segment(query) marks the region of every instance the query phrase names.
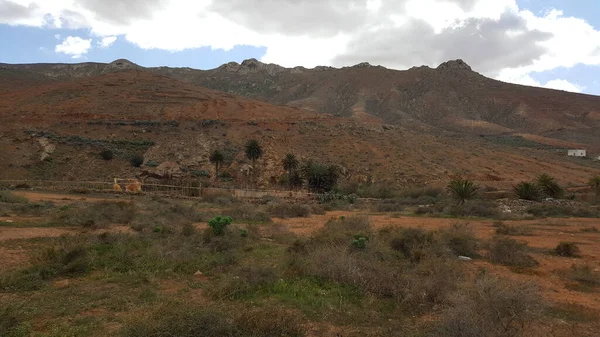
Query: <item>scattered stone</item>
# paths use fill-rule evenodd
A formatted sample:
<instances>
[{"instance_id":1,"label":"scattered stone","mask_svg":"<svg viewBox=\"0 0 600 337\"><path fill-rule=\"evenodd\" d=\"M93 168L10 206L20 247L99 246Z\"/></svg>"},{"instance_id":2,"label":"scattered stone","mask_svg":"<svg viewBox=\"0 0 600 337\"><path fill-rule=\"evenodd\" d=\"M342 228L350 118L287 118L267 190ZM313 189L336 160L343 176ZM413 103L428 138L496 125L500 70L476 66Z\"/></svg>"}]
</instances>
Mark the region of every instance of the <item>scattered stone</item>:
<instances>
[{"instance_id":1,"label":"scattered stone","mask_svg":"<svg viewBox=\"0 0 600 337\"><path fill-rule=\"evenodd\" d=\"M473 259L465 256L459 256L458 259L462 261L470 261Z\"/></svg>"},{"instance_id":2,"label":"scattered stone","mask_svg":"<svg viewBox=\"0 0 600 337\"><path fill-rule=\"evenodd\" d=\"M194 276L203 276L204 274L200 271L196 271L194 274Z\"/></svg>"}]
</instances>

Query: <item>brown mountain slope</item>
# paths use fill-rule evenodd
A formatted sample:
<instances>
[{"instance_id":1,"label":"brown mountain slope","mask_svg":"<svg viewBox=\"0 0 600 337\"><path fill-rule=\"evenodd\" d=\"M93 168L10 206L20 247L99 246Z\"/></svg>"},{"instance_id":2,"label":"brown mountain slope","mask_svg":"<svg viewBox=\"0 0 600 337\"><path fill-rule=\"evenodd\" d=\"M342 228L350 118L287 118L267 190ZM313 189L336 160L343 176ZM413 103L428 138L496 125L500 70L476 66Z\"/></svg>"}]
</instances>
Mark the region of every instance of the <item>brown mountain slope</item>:
<instances>
[{"instance_id":1,"label":"brown mountain slope","mask_svg":"<svg viewBox=\"0 0 600 337\"><path fill-rule=\"evenodd\" d=\"M472 178L486 185L507 188L517 181L531 178L540 172L550 172L562 182L581 185L600 170L594 162L566 158L564 151L556 151L557 144L543 145L543 139L528 140L522 137L505 137L487 138L452 132L426 125L418 129L404 125L388 125L374 120L337 117L285 106L278 106L200 87L143 71L131 70L45 83L0 94L0 158L0 169L4 178L91 179L132 176L163 162L177 162L183 174L201 174L214 171L208 157L213 150L221 149L227 157L224 171L231 175L235 184L240 185L245 181L244 172L248 164L243 151L244 142L253 137L264 145L265 155L259 162L260 186L269 187L282 173L281 160L285 153L292 152L302 159L312 159L342 165L346 179L384 181L400 185L440 184L455 176ZM128 161L134 155L144 156L145 165L141 168L133 168ZM111 150L116 158L105 162L98 154L105 149Z\"/></svg>"},{"instance_id":2,"label":"brown mountain slope","mask_svg":"<svg viewBox=\"0 0 600 337\"><path fill-rule=\"evenodd\" d=\"M473 71L461 60L449 61L434 69L427 67L417 67L404 71L389 70L383 67L375 67L365 63L346 68L317 67L313 69L298 67L290 69L249 59L240 64L229 63L215 69L205 71L186 68L146 68L151 72L210 88L277 104L283 104L338 116L377 119L390 123L409 127L432 126L454 131L488 135L519 133L531 134L583 144L595 151L600 151L600 97L511 84L489 79ZM126 60L118 60L109 64L87 63L72 65L41 64L25 65L3 65L12 69L23 69L55 78L75 78L102 74L125 69L143 69Z\"/></svg>"}]
</instances>

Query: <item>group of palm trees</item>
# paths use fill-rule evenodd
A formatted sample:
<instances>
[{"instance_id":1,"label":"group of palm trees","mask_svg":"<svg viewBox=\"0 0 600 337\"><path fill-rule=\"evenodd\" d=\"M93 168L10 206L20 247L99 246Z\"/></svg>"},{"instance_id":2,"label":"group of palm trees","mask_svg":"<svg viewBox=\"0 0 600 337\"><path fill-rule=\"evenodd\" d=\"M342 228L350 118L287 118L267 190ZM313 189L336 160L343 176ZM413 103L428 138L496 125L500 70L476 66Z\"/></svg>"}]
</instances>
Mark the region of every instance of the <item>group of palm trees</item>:
<instances>
[{"instance_id":1,"label":"group of palm trees","mask_svg":"<svg viewBox=\"0 0 600 337\"><path fill-rule=\"evenodd\" d=\"M245 145L245 153L247 158L252 161L252 167L253 175L256 170L256 161L262 157L263 153L262 147L258 141L254 139L248 141ZM224 154L220 150L216 150L210 155L209 160L210 162L215 165L215 178L219 178L219 171L225 160Z\"/></svg>"},{"instance_id":2,"label":"group of palm trees","mask_svg":"<svg viewBox=\"0 0 600 337\"><path fill-rule=\"evenodd\" d=\"M283 158L281 164L287 175L285 179L290 189L299 188L306 182L310 191L319 192L325 192L331 190L336 184L340 175L340 169L335 165L328 165L322 164L309 160L302 164L300 162L295 155L291 153L287 153ZM252 139L246 142L244 149L247 159L251 160L254 182L256 182L256 162L263 156L264 152L260 143L256 139ZM225 155L219 150L215 150L210 155L209 160L215 167L215 178L218 179L220 175L220 170L225 161Z\"/></svg>"},{"instance_id":3,"label":"group of palm trees","mask_svg":"<svg viewBox=\"0 0 600 337\"><path fill-rule=\"evenodd\" d=\"M546 197L553 198L561 198L565 196L565 191L557 182L554 177L547 174L539 174L535 180L522 182L514 186L513 190L516 196L520 199L536 201ZM457 200L459 204L463 204L467 200L474 198L477 194L480 188L469 180L452 180L447 187L447 191ZM595 191L597 195L600 195L600 176L595 176L590 179L589 184L590 188Z\"/></svg>"}]
</instances>

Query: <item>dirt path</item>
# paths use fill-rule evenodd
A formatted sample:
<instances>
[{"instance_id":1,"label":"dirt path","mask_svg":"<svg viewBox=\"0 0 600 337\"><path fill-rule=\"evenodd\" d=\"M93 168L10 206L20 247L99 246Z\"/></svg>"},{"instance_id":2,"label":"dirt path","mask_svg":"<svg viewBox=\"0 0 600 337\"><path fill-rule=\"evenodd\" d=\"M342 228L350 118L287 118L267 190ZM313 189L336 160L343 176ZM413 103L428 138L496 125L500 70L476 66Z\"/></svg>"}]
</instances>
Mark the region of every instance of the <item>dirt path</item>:
<instances>
[{"instance_id":1,"label":"dirt path","mask_svg":"<svg viewBox=\"0 0 600 337\"><path fill-rule=\"evenodd\" d=\"M86 195L76 194L68 194L47 192L33 191L15 191L11 192L15 195L20 196L27 198L30 202L45 202L49 201L58 204L67 204L71 203L75 201L92 202L107 201L123 201L123 198L113 197L90 196Z\"/></svg>"}]
</instances>

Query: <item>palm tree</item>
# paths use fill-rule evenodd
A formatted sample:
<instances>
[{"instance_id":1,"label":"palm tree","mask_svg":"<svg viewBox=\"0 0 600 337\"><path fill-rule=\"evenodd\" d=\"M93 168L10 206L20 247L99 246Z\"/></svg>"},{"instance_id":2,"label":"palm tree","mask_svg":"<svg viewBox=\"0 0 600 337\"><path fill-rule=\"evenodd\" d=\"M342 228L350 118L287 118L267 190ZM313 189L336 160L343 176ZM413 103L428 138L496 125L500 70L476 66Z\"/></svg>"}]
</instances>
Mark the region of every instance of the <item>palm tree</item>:
<instances>
[{"instance_id":1,"label":"palm tree","mask_svg":"<svg viewBox=\"0 0 600 337\"><path fill-rule=\"evenodd\" d=\"M559 186L554 177L547 174L541 174L536 178L536 183L542 192L549 197L555 198L559 198L563 196L564 192L563 188Z\"/></svg>"},{"instance_id":2,"label":"palm tree","mask_svg":"<svg viewBox=\"0 0 600 337\"><path fill-rule=\"evenodd\" d=\"M466 200L474 198L477 194L479 187L469 180L454 180L449 183L447 187L447 191L457 200L459 204L464 204Z\"/></svg>"},{"instance_id":3,"label":"palm tree","mask_svg":"<svg viewBox=\"0 0 600 337\"><path fill-rule=\"evenodd\" d=\"M283 168L288 172L288 180L290 188L291 188L292 184L292 178L293 174L298 167L299 165L299 161L297 160L295 155L291 153L287 153L282 161Z\"/></svg>"},{"instance_id":4,"label":"palm tree","mask_svg":"<svg viewBox=\"0 0 600 337\"><path fill-rule=\"evenodd\" d=\"M214 164L215 166L215 178L218 179L219 175L219 169L222 164L223 164L224 160L224 156L219 150L215 150L210 156L209 158L210 162Z\"/></svg>"},{"instance_id":5,"label":"palm tree","mask_svg":"<svg viewBox=\"0 0 600 337\"><path fill-rule=\"evenodd\" d=\"M589 182L590 187L596 191L596 194L600 195L600 176L595 176L591 178Z\"/></svg>"},{"instance_id":6,"label":"palm tree","mask_svg":"<svg viewBox=\"0 0 600 337\"><path fill-rule=\"evenodd\" d=\"M525 200L536 201L540 199L542 192L540 188L536 183L532 182L522 182L514 186L514 191L518 198Z\"/></svg>"},{"instance_id":7,"label":"palm tree","mask_svg":"<svg viewBox=\"0 0 600 337\"><path fill-rule=\"evenodd\" d=\"M245 146L245 151L247 158L251 160L252 162L252 167L253 175L257 174L256 173L256 160L257 160L262 156L263 152L263 150L261 146L257 140L253 139L247 142Z\"/></svg>"}]
</instances>

